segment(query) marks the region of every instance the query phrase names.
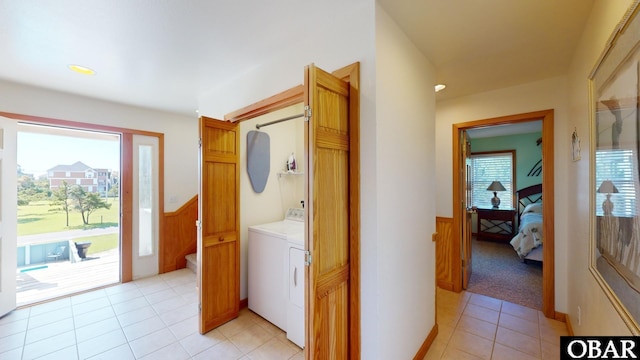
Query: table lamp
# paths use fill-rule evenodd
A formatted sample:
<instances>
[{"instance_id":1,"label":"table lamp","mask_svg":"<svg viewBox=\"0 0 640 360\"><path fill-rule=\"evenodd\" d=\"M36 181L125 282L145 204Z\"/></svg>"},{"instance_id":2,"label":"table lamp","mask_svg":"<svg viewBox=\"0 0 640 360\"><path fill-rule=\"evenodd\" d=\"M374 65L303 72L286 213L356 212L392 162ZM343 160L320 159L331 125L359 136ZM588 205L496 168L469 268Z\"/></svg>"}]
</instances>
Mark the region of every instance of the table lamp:
<instances>
[{"instance_id":1,"label":"table lamp","mask_svg":"<svg viewBox=\"0 0 640 360\"><path fill-rule=\"evenodd\" d=\"M615 186L610 180L604 180L600 186L597 190L597 193L602 193L606 194L606 198L602 205L604 215L611 215L613 208L613 203L610 199L612 193L619 193L618 189Z\"/></svg>"},{"instance_id":2,"label":"table lamp","mask_svg":"<svg viewBox=\"0 0 640 360\"><path fill-rule=\"evenodd\" d=\"M491 199L491 203L494 209L499 207L500 201L500 200L497 196L497 191L506 191L506 190L502 184L498 181L493 181L487 189L489 191L493 191L494 195L495 196Z\"/></svg>"}]
</instances>

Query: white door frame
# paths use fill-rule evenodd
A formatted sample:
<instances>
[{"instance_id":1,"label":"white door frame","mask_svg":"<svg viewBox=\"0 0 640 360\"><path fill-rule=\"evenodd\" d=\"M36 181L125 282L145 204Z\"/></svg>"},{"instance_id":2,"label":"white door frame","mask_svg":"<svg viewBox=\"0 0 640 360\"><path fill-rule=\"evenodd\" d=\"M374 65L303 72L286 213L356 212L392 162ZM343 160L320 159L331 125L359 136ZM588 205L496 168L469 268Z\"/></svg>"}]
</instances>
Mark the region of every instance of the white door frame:
<instances>
[{"instance_id":1,"label":"white door frame","mask_svg":"<svg viewBox=\"0 0 640 360\"><path fill-rule=\"evenodd\" d=\"M17 125L15 120L0 116L0 318L15 309L16 305L17 232Z\"/></svg>"}]
</instances>

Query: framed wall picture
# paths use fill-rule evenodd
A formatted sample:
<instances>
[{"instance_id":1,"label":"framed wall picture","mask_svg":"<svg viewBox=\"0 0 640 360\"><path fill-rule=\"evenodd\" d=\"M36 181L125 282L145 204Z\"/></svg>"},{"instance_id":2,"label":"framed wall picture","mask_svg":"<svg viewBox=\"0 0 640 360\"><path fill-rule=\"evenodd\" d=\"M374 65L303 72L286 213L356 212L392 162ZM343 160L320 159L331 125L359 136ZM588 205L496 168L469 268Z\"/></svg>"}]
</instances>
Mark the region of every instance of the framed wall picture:
<instances>
[{"instance_id":1,"label":"framed wall picture","mask_svg":"<svg viewBox=\"0 0 640 360\"><path fill-rule=\"evenodd\" d=\"M640 168L639 164L640 142L640 113L639 109L640 81L640 0L636 0L615 30L590 76L591 136L592 143L591 150L592 166L590 187L591 191L591 250L590 269L601 286L634 335L640 335L640 233Z\"/></svg>"},{"instance_id":2,"label":"framed wall picture","mask_svg":"<svg viewBox=\"0 0 640 360\"><path fill-rule=\"evenodd\" d=\"M577 161L581 159L581 154L580 156L581 150L580 139L577 132L577 129L574 129L574 131L572 134L571 140L572 152L572 161Z\"/></svg>"}]
</instances>

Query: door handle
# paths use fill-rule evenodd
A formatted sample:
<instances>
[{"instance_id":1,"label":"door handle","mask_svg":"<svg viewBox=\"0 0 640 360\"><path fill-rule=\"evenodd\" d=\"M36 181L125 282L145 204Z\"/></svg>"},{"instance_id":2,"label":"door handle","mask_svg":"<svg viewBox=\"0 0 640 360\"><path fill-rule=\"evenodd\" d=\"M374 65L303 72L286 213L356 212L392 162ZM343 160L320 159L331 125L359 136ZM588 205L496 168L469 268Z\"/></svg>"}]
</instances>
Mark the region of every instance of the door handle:
<instances>
[{"instance_id":1,"label":"door handle","mask_svg":"<svg viewBox=\"0 0 640 360\"><path fill-rule=\"evenodd\" d=\"M293 278L294 286L297 287L297 267L294 267L294 271Z\"/></svg>"}]
</instances>

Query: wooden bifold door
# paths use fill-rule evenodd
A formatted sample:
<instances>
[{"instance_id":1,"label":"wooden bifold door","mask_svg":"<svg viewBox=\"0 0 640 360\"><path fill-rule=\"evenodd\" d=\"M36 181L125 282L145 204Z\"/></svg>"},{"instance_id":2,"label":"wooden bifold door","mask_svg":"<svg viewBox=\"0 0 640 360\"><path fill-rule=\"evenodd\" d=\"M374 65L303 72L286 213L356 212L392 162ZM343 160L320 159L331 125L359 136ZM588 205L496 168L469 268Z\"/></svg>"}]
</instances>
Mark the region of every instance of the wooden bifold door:
<instances>
[{"instance_id":1,"label":"wooden bifold door","mask_svg":"<svg viewBox=\"0 0 640 360\"><path fill-rule=\"evenodd\" d=\"M306 173L305 192L306 223L305 248L307 252L305 310L305 358L310 359L360 359L359 235L359 64L355 63L331 74L312 65L305 67L305 83L298 101L305 101L305 155ZM239 306L240 261L239 186L239 124L202 117L200 121L200 178L198 234L198 281L200 301L200 332L204 333L238 316Z\"/></svg>"}]
</instances>

